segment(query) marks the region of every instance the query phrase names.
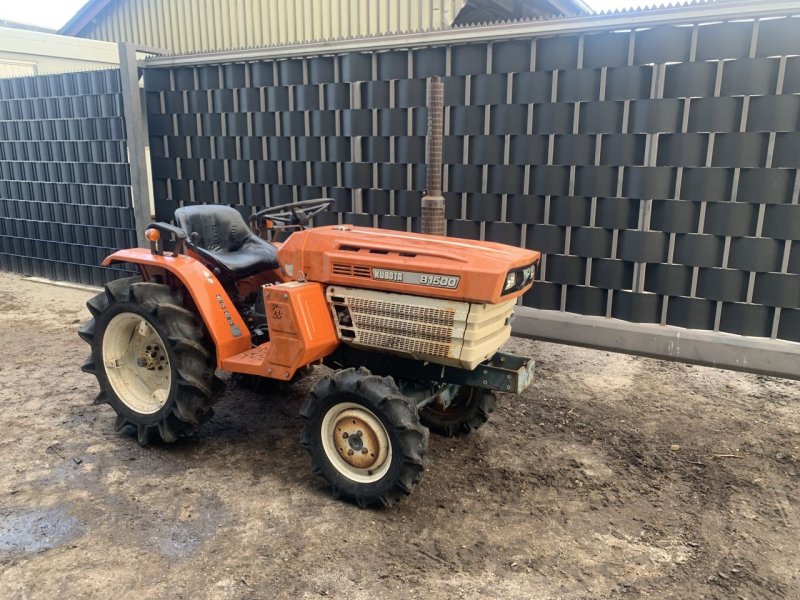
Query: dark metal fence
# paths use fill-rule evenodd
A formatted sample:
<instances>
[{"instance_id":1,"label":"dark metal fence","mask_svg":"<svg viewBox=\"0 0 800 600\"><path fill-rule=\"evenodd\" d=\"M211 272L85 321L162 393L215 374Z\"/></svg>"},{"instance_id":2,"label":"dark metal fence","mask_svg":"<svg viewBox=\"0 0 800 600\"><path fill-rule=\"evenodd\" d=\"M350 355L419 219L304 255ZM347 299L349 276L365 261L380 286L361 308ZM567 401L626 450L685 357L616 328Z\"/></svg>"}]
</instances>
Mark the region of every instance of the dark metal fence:
<instances>
[{"instance_id":1,"label":"dark metal fence","mask_svg":"<svg viewBox=\"0 0 800 600\"><path fill-rule=\"evenodd\" d=\"M99 285L124 271L99 267L102 259L116 248L135 245L136 237L131 206L130 175L126 149L119 70L107 70L5 79L0 79L0 268L28 275Z\"/></svg>"},{"instance_id":2,"label":"dark metal fence","mask_svg":"<svg viewBox=\"0 0 800 600\"><path fill-rule=\"evenodd\" d=\"M442 75L445 88L445 188L449 235L523 245L545 251L538 282L523 304L539 309L800 342L800 127L800 20L793 18L686 24L485 42L208 64L153 68L170 60L158 58L145 74L157 213L166 220L180 204L230 203L248 215L255 207L326 195L337 198L336 210L324 220L417 231L424 180L425 76Z\"/></svg>"},{"instance_id":3,"label":"dark metal fence","mask_svg":"<svg viewBox=\"0 0 800 600\"><path fill-rule=\"evenodd\" d=\"M139 244L150 214L146 140L149 136L156 218L170 220L179 205L224 202L249 215L259 207L330 195L337 204L316 223L350 223L418 232L425 175L426 77L444 78L445 127L443 184L449 235L521 245L545 252L536 284L520 306L514 330L521 335L800 378L800 101L800 21L790 0L744 1L587 18L513 24L200 55L151 57L144 64L146 123L142 116L137 47L121 45L121 70L0 80L0 269L96 284L110 276L98 263L115 248Z\"/></svg>"}]
</instances>

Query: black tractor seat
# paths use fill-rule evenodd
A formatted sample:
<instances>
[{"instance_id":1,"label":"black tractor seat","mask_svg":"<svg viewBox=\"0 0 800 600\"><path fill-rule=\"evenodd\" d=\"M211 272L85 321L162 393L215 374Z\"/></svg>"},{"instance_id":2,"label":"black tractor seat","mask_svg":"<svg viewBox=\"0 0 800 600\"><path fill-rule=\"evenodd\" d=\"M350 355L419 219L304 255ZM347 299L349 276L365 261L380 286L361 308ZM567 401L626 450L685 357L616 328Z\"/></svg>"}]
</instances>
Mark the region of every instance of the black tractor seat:
<instances>
[{"instance_id":1,"label":"black tractor seat","mask_svg":"<svg viewBox=\"0 0 800 600\"><path fill-rule=\"evenodd\" d=\"M186 244L198 254L220 269L220 274L233 279L240 279L265 270L277 269L279 265L276 247L253 234L240 213L234 208L224 205L195 205L181 208L175 211L176 222L187 234Z\"/></svg>"}]
</instances>

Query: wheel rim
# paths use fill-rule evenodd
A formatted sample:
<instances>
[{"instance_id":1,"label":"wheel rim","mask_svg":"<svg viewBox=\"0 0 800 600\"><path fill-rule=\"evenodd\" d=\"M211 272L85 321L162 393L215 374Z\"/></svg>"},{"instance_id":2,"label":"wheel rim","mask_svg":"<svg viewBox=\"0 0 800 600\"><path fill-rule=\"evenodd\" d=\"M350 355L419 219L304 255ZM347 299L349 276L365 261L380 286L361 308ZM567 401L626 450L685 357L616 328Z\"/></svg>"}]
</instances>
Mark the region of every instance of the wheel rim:
<instances>
[{"instance_id":1,"label":"wheel rim","mask_svg":"<svg viewBox=\"0 0 800 600\"><path fill-rule=\"evenodd\" d=\"M361 483L370 483L380 480L387 472L391 464L392 450L387 430L375 414L363 406L355 403L345 402L331 407L322 419L321 432L322 445L328 460L337 471L349 479Z\"/></svg>"},{"instance_id":2,"label":"wheel rim","mask_svg":"<svg viewBox=\"0 0 800 600\"><path fill-rule=\"evenodd\" d=\"M171 387L171 369L165 344L151 324L142 316L132 313L120 313L112 318L105 330L102 342L102 356L107 378L114 392L121 402L133 411L142 414L153 414L163 408L167 401Z\"/></svg>"}]
</instances>

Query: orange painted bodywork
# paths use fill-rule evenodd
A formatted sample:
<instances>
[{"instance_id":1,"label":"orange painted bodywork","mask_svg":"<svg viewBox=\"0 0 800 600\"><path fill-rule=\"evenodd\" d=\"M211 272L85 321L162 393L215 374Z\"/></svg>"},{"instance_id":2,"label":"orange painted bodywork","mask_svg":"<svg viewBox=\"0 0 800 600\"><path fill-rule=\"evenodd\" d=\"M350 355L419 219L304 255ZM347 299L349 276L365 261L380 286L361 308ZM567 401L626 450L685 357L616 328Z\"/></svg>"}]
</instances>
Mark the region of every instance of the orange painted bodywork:
<instances>
[{"instance_id":1,"label":"orange painted bodywork","mask_svg":"<svg viewBox=\"0 0 800 600\"><path fill-rule=\"evenodd\" d=\"M333 284L477 303L495 304L516 298L530 289L530 284L511 293L501 294L508 271L538 263L540 252L494 243L350 226L330 226L295 232L283 244L276 244L281 268L260 273L234 283L238 295L244 297L263 289L270 341L254 348L248 327L221 283L196 254L187 249L188 254L153 254L150 250L138 248L117 251L102 261L105 266L117 261L137 264L145 279L183 286L189 293L215 344L217 367L231 371L288 380L301 368L329 355L340 343L324 291L326 285ZM450 288L375 278L373 269L458 278L457 286Z\"/></svg>"},{"instance_id":2,"label":"orange painted bodywork","mask_svg":"<svg viewBox=\"0 0 800 600\"><path fill-rule=\"evenodd\" d=\"M330 309L324 294L324 288L321 284L292 282L264 287L263 291L268 323L270 341L240 354L223 360L221 367L229 371L270 377L281 380L290 380L297 370L323 358L332 352L340 344Z\"/></svg>"},{"instance_id":3,"label":"orange painted bodywork","mask_svg":"<svg viewBox=\"0 0 800 600\"><path fill-rule=\"evenodd\" d=\"M293 233L279 248L279 261L285 273L298 279L384 291L419 295L480 303L497 303L518 297L529 289L530 285L509 294L501 294L508 271L538 262L540 252L490 242L465 240L438 236L350 226L328 226ZM459 276L458 286L452 289L377 279L373 278L373 268L425 274Z\"/></svg>"},{"instance_id":4,"label":"orange painted bodywork","mask_svg":"<svg viewBox=\"0 0 800 600\"><path fill-rule=\"evenodd\" d=\"M216 347L217 366L221 367L226 358L245 352L251 348L251 336L247 326L233 304L228 294L217 279L201 262L187 255L153 254L149 250L141 248L132 248L118 251L106 257L102 264L106 266L114 262L127 262L139 265L146 277L150 278L160 269L175 276L189 293L205 323Z\"/></svg>"}]
</instances>

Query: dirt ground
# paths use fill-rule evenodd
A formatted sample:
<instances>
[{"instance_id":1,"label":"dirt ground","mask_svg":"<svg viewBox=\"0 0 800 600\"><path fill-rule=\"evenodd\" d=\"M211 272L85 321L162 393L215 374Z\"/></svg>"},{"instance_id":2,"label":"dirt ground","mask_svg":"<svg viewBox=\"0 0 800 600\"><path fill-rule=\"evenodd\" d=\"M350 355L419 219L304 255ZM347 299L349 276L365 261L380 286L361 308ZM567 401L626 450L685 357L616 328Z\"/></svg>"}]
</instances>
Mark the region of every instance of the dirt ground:
<instances>
[{"instance_id":1,"label":"dirt ground","mask_svg":"<svg viewBox=\"0 0 800 600\"><path fill-rule=\"evenodd\" d=\"M91 405L97 389L95 379L78 371L89 350L75 332L88 315L83 304L90 294L0 273L0 347L3 353L0 399L0 598L427 598L800 598L800 483L800 385L794 382L516 339L508 347L538 360L538 379L522 397L503 396L489 424L466 440L432 438L426 475L411 497L387 510L364 510L332 500L322 480L311 476L308 457L298 444L301 422L297 414L314 377L297 384L287 397L261 397L246 390L230 389L217 406L216 416L195 435L170 447L140 448L133 438L114 433L111 408Z\"/></svg>"}]
</instances>

